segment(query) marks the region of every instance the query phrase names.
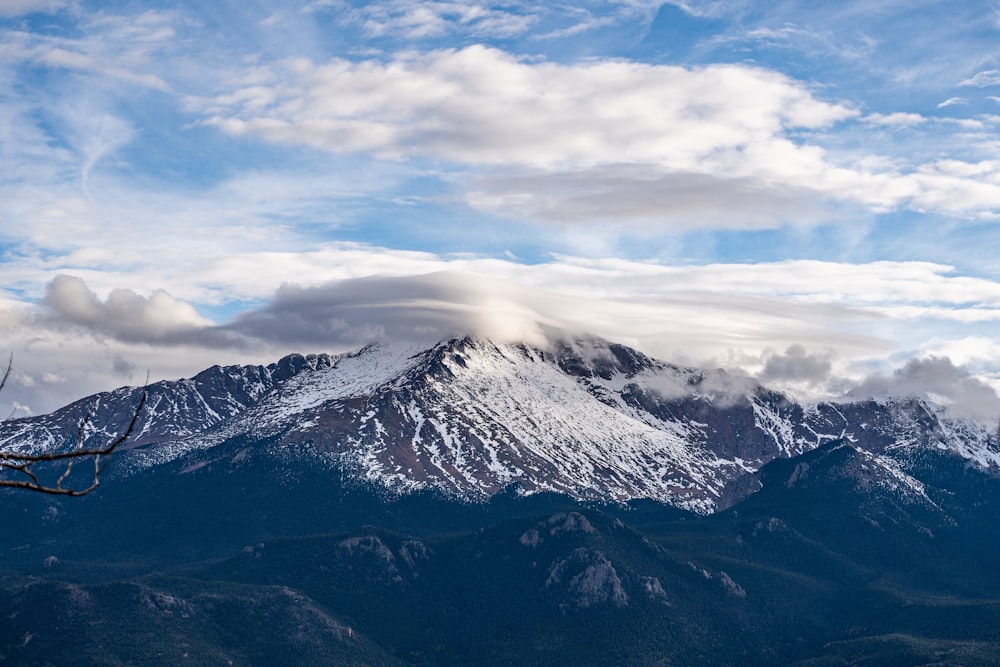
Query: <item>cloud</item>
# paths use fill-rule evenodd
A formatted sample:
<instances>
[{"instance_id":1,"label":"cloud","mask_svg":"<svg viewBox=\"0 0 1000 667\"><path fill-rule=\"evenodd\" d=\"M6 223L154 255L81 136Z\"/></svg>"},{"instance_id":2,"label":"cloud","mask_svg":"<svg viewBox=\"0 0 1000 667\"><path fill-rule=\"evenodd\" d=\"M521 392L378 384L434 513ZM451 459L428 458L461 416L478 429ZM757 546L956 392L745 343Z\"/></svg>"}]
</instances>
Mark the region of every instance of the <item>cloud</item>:
<instances>
[{"instance_id":1,"label":"cloud","mask_svg":"<svg viewBox=\"0 0 1000 667\"><path fill-rule=\"evenodd\" d=\"M375 174L356 168L352 171L327 161L305 161L288 170L248 171L198 192L168 187L144 190L118 179L119 170L106 155L97 116L94 129L70 120L65 135L73 137L73 151L58 148L35 155L5 152L18 146L3 142L3 112L0 106L0 156L11 168L12 183L0 182L0 222L0 241L7 245L0 267L0 284L40 299L45 285L59 273L75 274L101 295L125 285L147 294L163 287L175 297L206 307L226 302L269 297L282 281L300 277L304 261L319 281L354 275L365 275L374 265L327 264L309 259L311 252L324 245L315 235L317 228L327 233L344 224L353 212L386 197L384 189L397 187L399 178L390 168ZM395 261L403 271L413 269L408 257L421 255L402 251L384 254L377 270L391 270ZM353 255L345 243L336 259L346 263L369 254ZM254 262L266 262L273 274L256 270ZM93 170L84 191L82 179L85 166ZM303 229L295 226L303 218L311 225ZM434 270L434 265L422 264L422 272Z\"/></svg>"},{"instance_id":2,"label":"cloud","mask_svg":"<svg viewBox=\"0 0 1000 667\"><path fill-rule=\"evenodd\" d=\"M370 151L386 157L434 157L471 165L510 165L544 166L643 163L685 169L720 152L726 154L759 144L779 143L785 128L819 129L855 115L849 107L817 101L806 88L775 72L738 65L718 65L695 69L614 61L566 65L546 62L530 63L490 47L472 46L464 49L402 54L387 62L333 60L322 66L298 59L271 68L277 99L265 108L235 102L246 95L239 90L206 102L207 122L233 135L257 135L273 141L307 145L335 152Z\"/></svg>"},{"instance_id":3,"label":"cloud","mask_svg":"<svg viewBox=\"0 0 1000 667\"><path fill-rule=\"evenodd\" d=\"M105 300L100 299L81 279L61 274L48 284L44 302L58 321L110 336L126 342L173 343L188 341L211 323L202 318L192 306L177 300L164 291L159 291L147 298L127 289L114 289Z\"/></svg>"},{"instance_id":4,"label":"cloud","mask_svg":"<svg viewBox=\"0 0 1000 667\"><path fill-rule=\"evenodd\" d=\"M771 229L790 224L812 224L832 217L832 210L806 190L777 183L764 183L748 177L728 178L696 173L662 173L655 169L630 165L611 165L575 171L532 171L515 174L491 173L467 182L466 203L473 208L517 219L536 220L560 224L629 222L630 233L655 231L668 221L671 231L706 228L725 229Z\"/></svg>"},{"instance_id":5,"label":"cloud","mask_svg":"<svg viewBox=\"0 0 1000 667\"><path fill-rule=\"evenodd\" d=\"M787 390L832 398L901 354L909 356L934 334L918 304L940 308L940 318L955 317L982 302L1000 303L1000 286L987 280L949 275L949 267L915 263L840 264L817 262L793 262L758 265L669 266L620 260L564 259L530 266L489 258L441 258L434 255L347 247L300 258L262 255L245 259L255 273L303 277L306 267L332 267L331 276L380 267L398 274L343 277L316 284L286 284L224 323L208 322L191 305L160 291L146 297L127 289L112 289L102 298L77 277L57 276L39 307L12 300L0 303L0 349L15 350L19 370L37 381L12 387L3 401L14 400L43 412L91 390L107 389L150 368L153 379L190 375L214 363L268 363L289 352L341 352L378 340L428 343L447 337L471 334L501 340L545 344L552 336L589 334L628 344L660 359L696 366L728 368ZM987 381L1000 365L1000 347L941 338L931 354L977 351L962 361ZM965 394L939 387L932 392L955 404L983 398L973 384ZM863 384L854 397L883 390L892 369ZM57 384L41 382L44 372L62 379ZM244 268L229 276L235 281Z\"/></svg>"},{"instance_id":6,"label":"cloud","mask_svg":"<svg viewBox=\"0 0 1000 667\"><path fill-rule=\"evenodd\" d=\"M926 117L916 113L900 112L893 112L895 113L885 114L876 113L867 115L862 119L866 122L875 125L894 127L911 127L924 124L929 120Z\"/></svg>"},{"instance_id":7,"label":"cloud","mask_svg":"<svg viewBox=\"0 0 1000 667\"><path fill-rule=\"evenodd\" d=\"M925 90L941 90L953 87L956 72L976 71L985 62L992 62L994 50L990 30L981 30L986 13L979 4L906 3L895 0L844 0L834 3L749 2L745 0L667 0L691 15L719 20L718 33L708 42L713 45L752 47L755 35L798 36L796 40L786 38L780 45L797 50L793 56L781 55L784 60L796 67L828 68L831 58L839 59L838 69L846 74L845 80L858 75L880 80L889 85L903 83L909 88L919 87ZM755 48L753 55L759 59L772 55ZM732 53L717 49L710 57L725 57ZM928 54L927 44L934 44L932 57Z\"/></svg>"},{"instance_id":8,"label":"cloud","mask_svg":"<svg viewBox=\"0 0 1000 667\"><path fill-rule=\"evenodd\" d=\"M577 269L581 275L593 275L593 282L587 281L587 288L609 296L623 296L628 293L649 295L680 294L718 294L741 298L749 296L775 298L798 304L838 304L857 308L897 305L949 305L958 309L974 306L993 307L1000 305L1000 283L989 279L963 275L951 266L928 262L899 262L881 261L857 264L812 260L748 263L723 263L686 266L608 259L590 259L559 256L560 264Z\"/></svg>"},{"instance_id":9,"label":"cloud","mask_svg":"<svg viewBox=\"0 0 1000 667\"><path fill-rule=\"evenodd\" d=\"M360 345L377 340L433 342L446 338L471 334L504 341L539 342L545 340L541 330L547 325L563 326L557 315L542 313L548 310L565 311L572 299L544 293L466 273L444 272L419 276L358 278L315 287L282 286L270 302L258 310L243 314L230 326L242 334L265 340L292 340L311 345Z\"/></svg>"},{"instance_id":10,"label":"cloud","mask_svg":"<svg viewBox=\"0 0 1000 667\"><path fill-rule=\"evenodd\" d=\"M994 69L982 71L970 78L959 83L959 86L990 87L1000 85L1000 70Z\"/></svg>"},{"instance_id":11,"label":"cloud","mask_svg":"<svg viewBox=\"0 0 1000 667\"><path fill-rule=\"evenodd\" d=\"M450 270L421 274L370 276L340 279L310 286L284 285L257 307L246 309L231 321L215 325L198 316L193 307L161 291L147 298L126 289L113 289L103 301L79 277L59 276L49 284L45 300L47 326L72 326L106 339L161 346L242 347L246 349L283 346L291 350L357 347L374 340L433 341L450 336L472 334L505 340L541 340L549 329L588 333L629 342L652 352L674 357L680 349L689 358L705 358L735 347L760 350L777 342L812 341L819 337L849 349L882 350L884 343L846 331L821 333L826 324L870 317L864 311L829 303L808 304L758 293L726 293L703 286L693 274L690 285L656 286L677 272L655 270L646 276L560 264L529 267L498 260L437 262ZM475 274L457 267L478 268Z\"/></svg>"},{"instance_id":12,"label":"cloud","mask_svg":"<svg viewBox=\"0 0 1000 667\"><path fill-rule=\"evenodd\" d=\"M829 380L832 367L830 354L809 354L802 345L795 344L791 346L782 354L771 352L766 355L763 369L759 374L761 381L785 381L800 382L813 385L824 383Z\"/></svg>"},{"instance_id":13,"label":"cloud","mask_svg":"<svg viewBox=\"0 0 1000 667\"><path fill-rule=\"evenodd\" d=\"M493 172L452 179L466 189L465 201L479 210L535 220L626 222L661 218L655 228L713 227L775 227L793 218L814 222L823 204L806 204L807 195L815 199L817 190L843 189L845 180L863 181L860 174L841 174L824 160L823 150L787 140L787 131L823 129L857 114L847 106L819 101L805 86L772 71L739 65L716 65L693 69L618 61L589 62L573 65L526 61L492 48L475 45L464 49L401 54L386 62L334 60L322 66L299 60L269 67L270 83L262 90L261 82L200 103L207 122L234 136L257 136L277 143L300 144L335 152L368 152L385 159L439 159ZM893 190L880 183L870 188L878 200ZM672 212L690 219L679 224Z\"/></svg>"},{"instance_id":14,"label":"cloud","mask_svg":"<svg viewBox=\"0 0 1000 667\"><path fill-rule=\"evenodd\" d=\"M905 328L932 318L941 322L971 323L996 321L1000 314L1000 282L964 275L945 265L923 262L880 262L853 264L804 260L747 264L680 265L612 259L590 259L559 255L544 263L523 264L507 259L400 251L343 242L305 251L235 253L228 257L199 260L171 278L171 293L215 300L220 292L241 298L240 312L254 307L244 302L260 302L262 311L249 310L245 324L229 324L232 333L246 333L238 328L264 322L255 319L271 307L301 305L303 330L310 318L333 318L333 304L375 317L364 321L339 315L348 324L344 331L383 328L387 331L403 331L378 319L406 302L434 304L434 310L455 315L488 310L487 304L506 301L537 306L535 312L559 316L575 328L587 329L587 323L609 338L680 340L698 349L737 347L736 340L759 351L782 344L803 343L852 329ZM58 277L48 287L51 302L62 318L75 324L109 328L105 302L90 291L94 284L110 295L121 284L148 284L163 275L158 268L134 273L128 270L83 273L91 288L78 278ZM189 305L161 294L167 318L146 320L174 322L173 331L207 326ZM142 314L154 302L124 290L135 313ZM17 282L0 270L0 278L9 284ZM155 339L162 330L152 326L147 332ZM275 292L274 282L289 284ZM463 327L474 320L458 319ZM317 335L302 340L319 342ZM138 257L155 263L157 257ZM685 322L687 333L676 323Z\"/></svg>"},{"instance_id":15,"label":"cloud","mask_svg":"<svg viewBox=\"0 0 1000 667\"><path fill-rule=\"evenodd\" d=\"M479 46L456 51L441 51L387 63L335 61L322 67L296 63L297 77L304 85L263 114L217 115L210 120L229 132L258 134L274 140L308 144L334 151L371 150L388 156L423 155L472 164L553 166L561 164L585 165L632 162L685 166L690 159L744 146L758 135L771 136L783 126L822 127L851 114L847 109L819 102L778 74L736 66L719 66L699 71L616 62L569 66L525 63L499 51ZM732 99L753 99L737 118L732 115ZM307 105L291 114L283 112L298 97Z\"/></svg>"},{"instance_id":16,"label":"cloud","mask_svg":"<svg viewBox=\"0 0 1000 667\"><path fill-rule=\"evenodd\" d=\"M968 105L968 100L964 98L960 97L951 97L942 102L937 105L937 108L944 108L957 105Z\"/></svg>"},{"instance_id":17,"label":"cloud","mask_svg":"<svg viewBox=\"0 0 1000 667\"><path fill-rule=\"evenodd\" d=\"M432 343L452 336L476 335L497 340L540 343L546 340L542 330L578 325L565 315L575 310L578 300L472 274L452 271L413 276L370 276L307 287L283 284L264 305L243 312L230 323L214 324L198 315L193 307L160 290L147 298L127 289L113 289L103 301L80 278L58 275L48 286L43 304L47 312L42 323L48 327L73 326L98 336L126 343L165 346L229 347L262 348L275 344L291 349L350 350L375 341ZM116 368L125 364L116 358Z\"/></svg>"},{"instance_id":18,"label":"cloud","mask_svg":"<svg viewBox=\"0 0 1000 667\"><path fill-rule=\"evenodd\" d=\"M388 0L362 3L355 5L337 0L315 0L305 7L309 13L322 12L332 14L344 25L360 28L365 37L376 40L386 38L430 41L448 37L484 40L509 40L527 36L536 40L549 40L566 38L603 27L617 27L637 22L644 27L652 21L661 4L657 1L616 0L612 2L578 2L570 4L536 4L505 0L499 2L420 0Z\"/></svg>"},{"instance_id":19,"label":"cloud","mask_svg":"<svg viewBox=\"0 0 1000 667\"><path fill-rule=\"evenodd\" d=\"M933 356L921 359L911 359L902 367L894 371L890 376L879 374L871 376L850 392L851 397L887 397L914 396L944 405L951 416L972 418L994 423L1000 416L1000 398L994 390L980 379L973 377L967 369L954 365L949 358Z\"/></svg>"},{"instance_id":20,"label":"cloud","mask_svg":"<svg viewBox=\"0 0 1000 667\"><path fill-rule=\"evenodd\" d=\"M581 19L569 26L553 30L547 33L537 35L535 39L544 40L550 40L567 38L604 27L615 25L618 21L616 17L611 16L595 17L588 12L585 12Z\"/></svg>"},{"instance_id":21,"label":"cloud","mask_svg":"<svg viewBox=\"0 0 1000 667\"><path fill-rule=\"evenodd\" d=\"M36 12L51 12L67 5L69 3L64 0L0 0L0 17L14 17Z\"/></svg>"},{"instance_id":22,"label":"cloud","mask_svg":"<svg viewBox=\"0 0 1000 667\"><path fill-rule=\"evenodd\" d=\"M370 36L377 37L388 35L414 40L439 37L455 33L467 34L481 38L508 38L525 33L538 18L537 14L523 12L529 7L513 3L505 4L470 2L431 2L419 0L396 0L388 2L366 3L348 10L342 18L347 22L357 24ZM315 11L332 4L335 8L339 3L313 3L310 8Z\"/></svg>"},{"instance_id":23,"label":"cloud","mask_svg":"<svg viewBox=\"0 0 1000 667\"><path fill-rule=\"evenodd\" d=\"M212 98L191 98L190 109L230 136L257 138L280 144L307 146L337 154L368 154L384 161L425 161L448 164L452 183L465 191L462 199L480 211L535 221L606 222L620 229L637 220L655 221L658 208L666 211L654 229L737 227L739 215L720 215L720 201L746 204L746 228L775 227L795 218L813 224L826 218L821 212L845 203L883 212L903 207L970 217L994 215L1000 207L1000 168L963 176L939 171L937 163L917 164L866 154L841 154L836 161L816 141L835 126L860 116L850 105L820 100L808 86L769 69L733 64L681 67L609 59L568 64L520 58L494 48L476 45L460 49L399 53L386 60L331 60L321 65L301 58L254 67L251 80ZM926 121L916 113L871 114L861 119L866 125L913 127ZM679 226L673 209L701 211ZM598 184L600 196L577 188ZM941 106L960 103L957 97Z\"/></svg>"},{"instance_id":24,"label":"cloud","mask_svg":"<svg viewBox=\"0 0 1000 667\"><path fill-rule=\"evenodd\" d=\"M2 31L4 42L0 43L0 55L9 62L27 63L48 68L80 72L160 91L167 91L170 87L161 77L147 71L154 53L174 36L166 24L170 21L169 17L151 12L135 21L135 32L124 32L118 24L83 26L98 28L96 36L92 34L83 39L70 40L33 33Z\"/></svg>"},{"instance_id":25,"label":"cloud","mask_svg":"<svg viewBox=\"0 0 1000 667\"><path fill-rule=\"evenodd\" d=\"M142 384L149 372L150 381L187 377L216 364L274 362L284 351L260 346L249 352L245 347L168 346L161 343L126 343L104 334L82 335L86 330L53 320L50 313L22 312L12 318L10 311L0 312L0 320L6 320L5 326L0 326L0 350L13 353L15 373L0 395L0 412L7 416L16 402L22 406L18 416L25 413L44 414L83 397L127 384Z\"/></svg>"}]
</instances>

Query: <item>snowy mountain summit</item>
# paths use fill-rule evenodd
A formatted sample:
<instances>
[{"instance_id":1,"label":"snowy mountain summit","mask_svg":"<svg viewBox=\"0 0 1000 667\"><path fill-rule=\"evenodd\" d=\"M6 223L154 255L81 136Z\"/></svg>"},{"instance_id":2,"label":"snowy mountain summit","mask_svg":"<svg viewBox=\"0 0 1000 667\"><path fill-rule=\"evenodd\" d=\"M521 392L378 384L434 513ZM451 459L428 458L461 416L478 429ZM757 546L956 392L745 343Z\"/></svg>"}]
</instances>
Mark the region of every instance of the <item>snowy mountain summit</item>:
<instances>
[{"instance_id":1,"label":"snowy mountain summit","mask_svg":"<svg viewBox=\"0 0 1000 667\"><path fill-rule=\"evenodd\" d=\"M249 456L303 457L329 467L331 473L396 495L429 488L464 501L479 501L511 487L525 493L554 490L577 498L619 502L646 497L705 514L724 508L754 490L747 477L775 458L794 457L836 440L863 453L867 480L921 494L920 482L906 471L922 451L948 452L980 467L1000 469L1000 450L995 435L973 423L946 419L916 397L804 405L781 393L724 372L682 368L650 358L628 347L588 337L543 348L461 337L428 347L376 344L347 355L291 355L270 366L213 367L190 379L152 384L136 437L116 461L117 471L131 474L176 461L182 473L220 464L236 466ZM82 417L91 413L89 437L100 439L123 429L140 390L125 388L81 400L49 415L15 420L0 425L0 448L70 446Z\"/></svg>"}]
</instances>

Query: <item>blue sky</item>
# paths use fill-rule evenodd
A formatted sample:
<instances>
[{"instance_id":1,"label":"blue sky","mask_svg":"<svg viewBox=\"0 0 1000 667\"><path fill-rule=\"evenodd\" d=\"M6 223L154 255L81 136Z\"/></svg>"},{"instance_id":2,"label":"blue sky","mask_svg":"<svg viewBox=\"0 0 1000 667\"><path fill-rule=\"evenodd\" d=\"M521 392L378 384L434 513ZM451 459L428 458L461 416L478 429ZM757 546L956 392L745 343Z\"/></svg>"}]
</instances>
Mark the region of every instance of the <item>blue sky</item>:
<instances>
[{"instance_id":1,"label":"blue sky","mask_svg":"<svg viewBox=\"0 0 1000 667\"><path fill-rule=\"evenodd\" d=\"M0 342L15 353L17 373L0 401L22 413L44 411L89 392L152 378L191 374L212 363L265 362L290 351L340 351L374 340L466 333L537 340L554 329L603 335L677 362L734 367L805 394L835 397L880 375L948 402L955 376L1000 387L1000 238L1000 8L989 2L662 2L639 0L566 4L390 1L154 3L0 0ZM910 386L906 374L932 359L954 371Z\"/></svg>"}]
</instances>

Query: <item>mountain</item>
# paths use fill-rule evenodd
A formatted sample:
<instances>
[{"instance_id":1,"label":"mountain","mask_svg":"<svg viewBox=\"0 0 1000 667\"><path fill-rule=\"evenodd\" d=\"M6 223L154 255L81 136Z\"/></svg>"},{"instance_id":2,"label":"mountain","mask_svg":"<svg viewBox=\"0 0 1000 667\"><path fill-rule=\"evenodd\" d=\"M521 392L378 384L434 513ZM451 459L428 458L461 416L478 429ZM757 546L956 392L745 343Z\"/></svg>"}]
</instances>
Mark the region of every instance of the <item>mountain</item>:
<instances>
[{"instance_id":1,"label":"mountain","mask_svg":"<svg viewBox=\"0 0 1000 667\"><path fill-rule=\"evenodd\" d=\"M998 582L992 563L947 559L952 579L926 580L912 560L939 558L943 553L921 536L914 558L898 560L845 547L844 539L825 537L821 522L837 511L841 526L855 522L860 515L841 492L819 498L789 491L780 460L765 466L764 489L740 510L637 528L608 513L579 507L485 524L480 529L420 536L368 525L338 533L277 537L249 544L224 556L134 575L130 561L106 552L100 563L59 560L30 576L4 578L0 587L0 655L12 664L200 664L303 665L318 664L413 665L657 665L901 664L990 665L1000 649ZM850 446L833 446L812 460L814 470L849 470ZM824 502L836 505L807 528L798 519ZM912 526L884 525L890 540L908 535ZM967 547L960 529L942 538ZM891 555L909 553L902 542L891 549ZM974 593L955 583L959 584L976 582Z\"/></svg>"},{"instance_id":2,"label":"mountain","mask_svg":"<svg viewBox=\"0 0 1000 667\"><path fill-rule=\"evenodd\" d=\"M250 454L308 459L356 483L375 487L390 495L428 489L465 502L481 502L512 486L522 493L553 492L584 500L620 502L649 499L704 514L723 509L755 490L747 478L771 460L795 456L840 439L867 453L872 464L896 471L894 480L919 492L920 481L906 473L920 451L941 450L986 469L1000 469L1000 451L995 434L974 422L949 420L921 399L907 398L804 405L739 375L681 367L655 360L627 347L592 338L565 341L544 349L461 337L428 347L372 345L347 355L292 355L268 366L213 367L192 378L152 384L136 432L115 464L117 473L127 475L179 460L185 473L210 464L237 464ZM89 414L87 437L98 443L124 430L140 390L125 388L81 400L49 415L9 421L0 426L0 448L70 447L82 420Z\"/></svg>"},{"instance_id":3,"label":"mountain","mask_svg":"<svg viewBox=\"0 0 1000 667\"><path fill-rule=\"evenodd\" d=\"M481 501L512 485L524 492L553 491L584 499L626 501L644 497L705 514L734 502L725 488L775 458L799 455L832 440L845 439L902 473L915 451L940 448L986 468L1000 466L1000 453L995 436L975 423L948 421L918 398L804 405L737 375L679 367L655 360L624 346L589 338L566 342L545 349L465 338L442 342L429 348L376 345L340 357L291 355L270 366L213 367L190 379L157 383L149 387L149 398L118 470L131 472L181 459L189 470L227 458L233 463L262 447L276 457L306 456L353 479L397 494L428 488L463 500ZM88 437L98 442L124 430L139 390L125 388L82 400L46 416L8 421L0 427L0 448L71 446L83 418L90 414Z\"/></svg>"},{"instance_id":4,"label":"mountain","mask_svg":"<svg viewBox=\"0 0 1000 667\"><path fill-rule=\"evenodd\" d=\"M193 378L150 385L135 437L113 457L99 490L80 499L7 492L0 505L0 662L7 664L392 665L508 664L677 665L994 665L1000 650L1000 481L995 433L913 397L806 405L736 374L679 367L597 339L577 339L544 348L461 338L426 347L370 346L350 355L289 356L270 366L212 367ZM1 447L74 447L81 420L91 414L84 436L97 444L120 432L134 412L141 390L125 388L79 401L52 414L9 422L0 428Z\"/></svg>"}]
</instances>

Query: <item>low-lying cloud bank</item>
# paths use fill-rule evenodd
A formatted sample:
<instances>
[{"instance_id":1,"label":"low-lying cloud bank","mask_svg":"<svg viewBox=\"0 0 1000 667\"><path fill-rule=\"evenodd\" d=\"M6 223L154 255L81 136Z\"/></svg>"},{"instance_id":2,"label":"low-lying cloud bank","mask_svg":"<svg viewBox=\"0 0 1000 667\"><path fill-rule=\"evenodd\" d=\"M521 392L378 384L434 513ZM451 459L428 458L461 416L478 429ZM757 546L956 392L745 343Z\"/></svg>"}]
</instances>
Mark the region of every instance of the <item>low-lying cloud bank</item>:
<instances>
[{"instance_id":1,"label":"low-lying cloud bank","mask_svg":"<svg viewBox=\"0 0 1000 667\"><path fill-rule=\"evenodd\" d=\"M378 340L428 342L468 334L502 340L544 344L552 331L600 336L629 344L661 357L692 363L705 360L724 365L725 358L733 362L732 351L755 354L776 345L821 343L859 355L889 349L889 342L831 325L873 317L858 309L835 303L807 303L779 296L711 292L694 285L689 289L640 290L627 294L611 283L600 286L581 267L576 276L563 276L577 287L555 291L464 271L441 271L417 275L348 278L317 285L284 284L261 305L244 311L228 323L214 324L198 316L194 307L161 291L147 298L127 289L114 289L103 301L78 278L60 275L48 284L37 323L52 328L72 327L104 340L163 347L178 346L254 349L266 344L298 349L350 349Z\"/></svg>"},{"instance_id":2,"label":"low-lying cloud bank","mask_svg":"<svg viewBox=\"0 0 1000 667\"><path fill-rule=\"evenodd\" d=\"M199 315L194 307L173 297L164 291L159 291L146 298L129 289L114 289L104 301L90 290L81 278L60 274L48 284L43 304L49 309L55 324L76 326L100 335L106 335L124 342L132 342L173 344L200 341L196 333L213 331L212 323Z\"/></svg>"},{"instance_id":3,"label":"low-lying cloud bank","mask_svg":"<svg viewBox=\"0 0 1000 667\"><path fill-rule=\"evenodd\" d=\"M946 406L951 414L996 422L1000 417L1000 402L996 391L979 379L970 375L969 370L955 365L949 358L932 356L921 359L911 359L902 367L895 370L889 375L879 373L866 378L847 393L851 397L916 396L925 397L935 402Z\"/></svg>"},{"instance_id":4,"label":"low-lying cloud bank","mask_svg":"<svg viewBox=\"0 0 1000 667\"><path fill-rule=\"evenodd\" d=\"M103 300L79 278L60 275L50 282L39 307L5 309L5 319L17 321L4 332L33 330L34 350L47 350L48 370L35 359L21 369L21 394L4 398L47 410L56 407L42 397L65 377L100 373L61 359L59 352L77 354L89 345L102 351L105 374L136 383L136 368L153 366L157 377L170 377L168 367L186 375L214 363L262 363L291 351L347 351L374 341L431 342L464 334L544 346L555 337L589 334L623 342L664 360L699 366L724 367L734 371L733 382L753 376L764 384L809 397L846 398L917 395L947 406L951 414L991 421L1000 417L1000 398L986 381L944 356L897 357L896 368L872 363L899 352L889 340L862 335L843 323L881 320L884 315L842 305L752 295L678 291L626 298L610 293L587 296L553 292L467 272L445 271L411 276L369 276L310 286L284 284L269 300L221 325L201 317L194 307L161 291L147 297L126 289L113 290ZM92 388L63 383L62 402L79 397ZM163 359L182 357L195 367L189 368L162 363ZM65 344L66 332L74 332L72 346Z\"/></svg>"},{"instance_id":5,"label":"low-lying cloud bank","mask_svg":"<svg viewBox=\"0 0 1000 667\"><path fill-rule=\"evenodd\" d=\"M238 318L230 327L242 335L270 341L293 339L312 346L334 343L355 346L375 340L432 342L450 337L469 334L506 341L544 342L543 328L565 328L572 299L486 279L478 275L454 272L440 272L426 275L407 277L369 277L347 280L316 287L282 286L271 302Z\"/></svg>"}]
</instances>

